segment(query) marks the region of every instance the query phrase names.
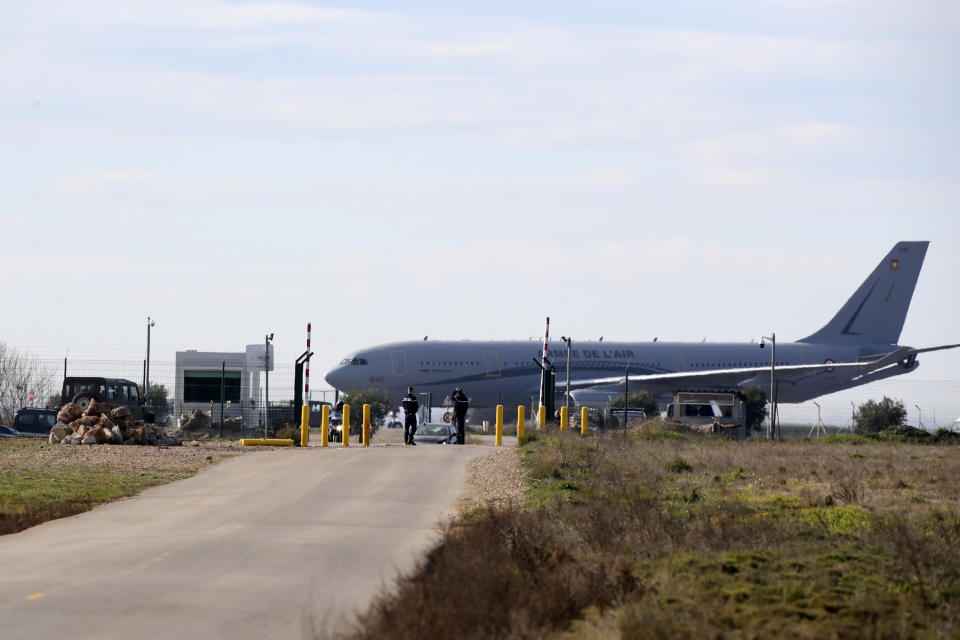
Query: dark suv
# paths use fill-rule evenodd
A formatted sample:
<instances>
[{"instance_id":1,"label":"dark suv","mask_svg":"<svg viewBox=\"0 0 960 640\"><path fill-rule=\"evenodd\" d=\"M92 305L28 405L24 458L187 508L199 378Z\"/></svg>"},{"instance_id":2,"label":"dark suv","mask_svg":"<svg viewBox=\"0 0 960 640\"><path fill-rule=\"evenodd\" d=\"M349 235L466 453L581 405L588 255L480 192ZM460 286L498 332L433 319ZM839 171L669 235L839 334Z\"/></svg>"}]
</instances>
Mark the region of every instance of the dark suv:
<instances>
[{"instance_id":1,"label":"dark suv","mask_svg":"<svg viewBox=\"0 0 960 640\"><path fill-rule=\"evenodd\" d=\"M137 384L131 380L96 377L65 377L63 384L61 398L61 403L75 402L83 412L89 407L91 401L106 402L110 409L120 406L125 406L129 407L134 418L148 422L154 422L155 418L153 408L144 404L144 400L140 395Z\"/></svg>"},{"instance_id":2,"label":"dark suv","mask_svg":"<svg viewBox=\"0 0 960 640\"><path fill-rule=\"evenodd\" d=\"M57 410L38 408L21 408L16 412L12 426L16 431L23 435L45 437L49 435L51 428L57 423Z\"/></svg>"}]
</instances>

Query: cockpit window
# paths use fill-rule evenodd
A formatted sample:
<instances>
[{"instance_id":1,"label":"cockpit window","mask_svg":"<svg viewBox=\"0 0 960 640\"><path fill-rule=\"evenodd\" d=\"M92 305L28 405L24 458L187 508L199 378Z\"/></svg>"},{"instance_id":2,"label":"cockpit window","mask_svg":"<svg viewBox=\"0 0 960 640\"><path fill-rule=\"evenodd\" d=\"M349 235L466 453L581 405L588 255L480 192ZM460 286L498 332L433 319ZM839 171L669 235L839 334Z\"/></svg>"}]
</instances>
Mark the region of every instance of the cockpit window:
<instances>
[{"instance_id":1,"label":"cockpit window","mask_svg":"<svg viewBox=\"0 0 960 640\"><path fill-rule=\"evenodd\" d=\"M341 366L348 365L367 365L368 361L364 358L356 357L352 359L348 358L343 359L340 363Z\"/></svg>"}]
</instances>

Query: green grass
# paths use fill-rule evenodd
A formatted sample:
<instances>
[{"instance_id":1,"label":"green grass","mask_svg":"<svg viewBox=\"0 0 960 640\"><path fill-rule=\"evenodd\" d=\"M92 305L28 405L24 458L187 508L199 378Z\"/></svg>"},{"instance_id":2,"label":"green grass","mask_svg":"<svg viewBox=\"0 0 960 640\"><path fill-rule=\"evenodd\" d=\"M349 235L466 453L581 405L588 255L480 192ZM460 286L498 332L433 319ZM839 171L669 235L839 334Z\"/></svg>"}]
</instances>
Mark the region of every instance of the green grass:
<instances>
[{"instance_id":1,"label":"green grass","mask_svg":"<svg viewBox=\"0 0 960 640\"><path fill-rule=\"evenodd\" d=\"M526 502L511 506L493 505L450 527L425 564L399 580L396 591L384 594L361 619L351 637L373 637L736 638L960 637L960 488L954 480L960 459L958 447L836 439L829 442L732 442L695 438L648 438L601 435L587 440L548 432L519 450L530 480Z\"/></svg>"},{"instance_id":2,"label":"green grass","mask_svg":"<svg viewBox=\"0 0 960 640\"><path fill-rule=\"evenodd\" d=\"M45 521L77 514L114 499L135 494L147 488L194 475L200 467L209 464L204 453L198 453L192 463L164 464L165 457L161 455L146 458L155 461L145 465L140 457L135 464L129 455L135 447L111 447L105 444L95 448L60 445L45 445L33 439L13 439L0 443L0 535L17 532Z\"/></svg>"}]
</instances>

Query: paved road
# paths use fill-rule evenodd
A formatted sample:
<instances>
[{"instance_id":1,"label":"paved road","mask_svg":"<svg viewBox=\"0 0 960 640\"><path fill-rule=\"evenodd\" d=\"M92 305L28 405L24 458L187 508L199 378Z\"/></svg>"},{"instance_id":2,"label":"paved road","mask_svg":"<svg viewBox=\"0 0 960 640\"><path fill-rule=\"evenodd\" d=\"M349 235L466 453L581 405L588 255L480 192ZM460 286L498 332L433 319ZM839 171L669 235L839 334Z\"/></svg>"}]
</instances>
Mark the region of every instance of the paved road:
<instances>
[{"instance_id":1,"label":"paved road","mask_svg":"<svg viewBox=\"0 0 960 640\"><path fill-rule=\"evenodd\" d=\"M352 620L352 614L403 569L408 569L437 536L436 524L449 515L463 483L465 465L469 458L491 451L487 446L421 446L415 448L393 446L261 451L226 461L186 480L148 490L137 497L105 505L87 513L41 525L21 533L0 538L0 636L6 640L52 638L142 639L155 638L294 638L310 636L310 627L329 631Z\"/></svg>"}]
</instances>

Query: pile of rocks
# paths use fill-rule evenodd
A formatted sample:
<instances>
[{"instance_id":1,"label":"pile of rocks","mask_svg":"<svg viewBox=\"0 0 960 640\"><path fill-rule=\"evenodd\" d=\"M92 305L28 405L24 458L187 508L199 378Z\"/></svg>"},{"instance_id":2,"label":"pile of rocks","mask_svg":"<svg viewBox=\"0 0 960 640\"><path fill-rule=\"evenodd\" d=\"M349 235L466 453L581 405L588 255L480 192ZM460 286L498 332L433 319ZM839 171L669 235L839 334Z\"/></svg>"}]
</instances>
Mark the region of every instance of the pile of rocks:
<instances>
[{"instance_id":1,"label":"pile of rocks","mask_svg":"<svg viewBox=\"0 0 960 640\"><path fill-rule=\"evenodd\" d=\"M168 435L163 428L155 424L134 420L129 407L121 406L111 410L107 404L91 401L89 406L84 412L74 403L65 404L58 414L58 422L51 430L49 440L51 444L115 444L138 445L181 445L180 439Z\"/></svg>"}]
</instances>

